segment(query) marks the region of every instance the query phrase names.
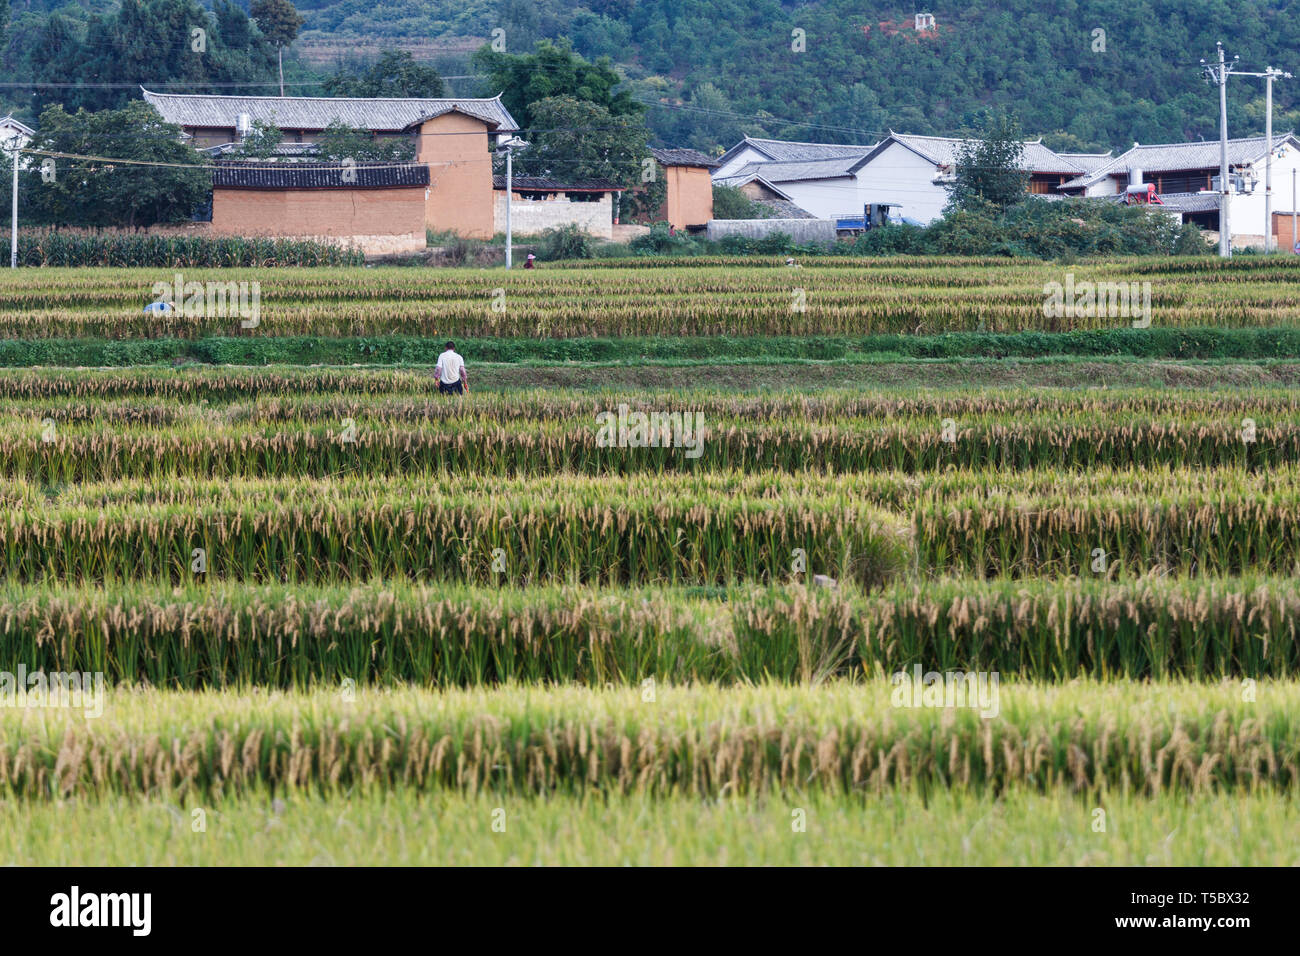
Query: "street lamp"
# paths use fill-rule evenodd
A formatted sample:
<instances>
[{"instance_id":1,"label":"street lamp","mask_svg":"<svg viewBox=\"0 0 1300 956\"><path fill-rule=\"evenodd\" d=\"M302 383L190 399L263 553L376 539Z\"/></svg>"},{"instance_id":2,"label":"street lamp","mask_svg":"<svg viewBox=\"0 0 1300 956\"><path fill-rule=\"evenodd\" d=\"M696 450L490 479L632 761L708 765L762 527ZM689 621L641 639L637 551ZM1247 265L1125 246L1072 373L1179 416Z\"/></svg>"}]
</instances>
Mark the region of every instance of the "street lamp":
<instances>
[{"instance_id":1,"label":"street lamp","mask_svg":"<svg viewBox=\"0 0 1300 956\"><path fill-rule=\"evenodd\" d=\"M512 266L512 224L511 220L512 200L512 162L514 152L528 148L528 143L516 136L511 136L497 144L497 152L504 152L506 157L506 226L505 267L509 270Z\"/></svg>"}]
</instances>

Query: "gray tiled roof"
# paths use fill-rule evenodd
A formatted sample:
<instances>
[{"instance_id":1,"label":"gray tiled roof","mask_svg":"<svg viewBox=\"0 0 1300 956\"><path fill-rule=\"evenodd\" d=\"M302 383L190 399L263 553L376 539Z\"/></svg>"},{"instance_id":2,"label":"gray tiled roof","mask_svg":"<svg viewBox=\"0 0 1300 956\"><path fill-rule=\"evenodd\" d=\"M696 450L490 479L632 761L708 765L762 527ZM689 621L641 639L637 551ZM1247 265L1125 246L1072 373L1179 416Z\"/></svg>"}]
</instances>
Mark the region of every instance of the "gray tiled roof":
<instances>
[{"instance_id":1,"label":"gray tiled roof","mask_svg":"<svg viewBox=\"0 0 1300 956\"><path fill-rule=\"evenodd\" d=\"M1104 153L1088 153L1058 152L1058 155L1071 161L1076 165L1081 167L1086 172L1090 172L1113 159L1112 153L1108 151Z\"/></svg>"},{"instance_id":2,"label":"gray tiled roof","mask_svg":"<svg viewBox=\"0 0 1300 956\"><path fill-rule=\"evenodd\" d=\"M853 154L832 158L783 162L750 162L726 178L725 185L734 180L743 180L747 177L759 176L768 181L774 183L848 177L853 175L855 168L863 162L865 154Z\"/></svg>"},{"instance_id":3,"label":"gray tiled roof","mask_svg":"<svg viewBox=\"0 0 1300 956\"><path fill-rule=\"evenodd\" d=\"M683 148L650 148L650 152L657 161L666 166L684 166L710 168L716 167L719 162L696 150Z\"/></svg>"},{"instance_id":4,"label":"gray tiled roof","mask_svg":"<svg viewBox=\"0 0 1300 956\"><path fill-rule=\"evenodd\" d=\"M269 165L252 162L226 162L215 164L213 171L213 187L252 189L367 189L405 187L426 187L429 183L429 167L423 163L401 164L358 164L349 167L323 163L280 163Z\"/></svg>"},{"instance_id":5,"label":"gray tiled roof","mask_svg":"<svg viewBox=\"0 0 1300 956\"><path fill-rule=\"evenodd\" d=\"M308 157L317 155L320 149L319 144L311 143L279 143L271 150L272 158L285 157L285 158ZM239 159L238 152L240 148L240 143L228 143L207 148L200 150L213 157L228 157Z\"/></svg>"},{"instance_id":6,"label":"gray tiled roof","mask_svg":"<svg viewBox=\"0 0 1300 956\"><path fill-rule=\"evenodd\" d=\"M1217 168L1220 164L1220 143L1216 140L1172 144L1136 145L1119 156L1078 178L1062 185L1066 187L1091 185L1110 175L1127 176L1134 169L1150 172L1178 171ZM1236 165L1252 163L1263 158L1268 141L1262 136L1227 140L1227 153L1229 165ZM1274 136L1275 147L1288 140L1298 149L1300 144L1289 132Z\"/></svg>"},{"instance_id":7,"label":"gray tiled roof","mask_svg":"<svg viewBox=\"0 0 1300 956\"><path fill-rule=\"evenodd\" d=\"M738 188L752 182L758 182L772 192L776 194L778 198L789 200L789 196L777 186L760 174L752 173L743 176L737 175L713 179L714 185Z\"/></svg>"},{"instance_id":8,"label":"gray tiled roof","mask_svg":"<svg viewBox=\"0 0 1300 956\"><path fill-rule=\"evenodd\" d=\"M244 96L155 93L142 88L144 99L168 122L187 127L235 128L238 115L245 112L254 121L260 120L284 129L323 129L336 119L354 127L376 131L401 131L420 121L454 111L459 111L483 120L493 130L514 131L519 128L498 97L489 98L377 98Z\"/></svg>"},{"instance_id":9,"label":"gray tiled roof","mask_svg":"<svg viewBox=\"0 0 1300 956\"><path fill-rule=\"evenodd\" d=\"M27 135L32 135L35 131L30 127L20 121L17 120L10 114L0 118L0 125L9 125L15 127L21 132Z\"/></svg>"},{"instance_id":10,"label":"gray tiled roof","mask_svg":"<svg viewBox=\"0 0 1300 956\"><path fill-rule=\"evenodd\" d=\"M891 133L893 139L907 146L937 165L951 166L956 163L959 145L970 141L959 138L925 136ZM1083 165L1051 150L1038 141L1026 141L1018 166L1021 170L1032 172L1080 173L1085 172Z\"/></svg>"},{"instance_id":11,"label":"gray tiled roof","mask_svg":"<svg viewBox=\"0 0 1300 956\"><path fill-rule=\"evenodd\" d=\"M777 162L803 161L852 155L863 156L875 146L866 146L796 142L767 139L746 138L745 142L757 148Z\"/></svg>"},{"instance_id":12,"label":"gray tiled roof","mask_svg":"<svg viewBox=\"0 0 1300 956\"><path fill-rule=\"evenodd\" d=\"M1176 212L1187 213L1214 211L1218 209L1219 194L1211 192L1200 192L1198 193L1173 193L1159 194L1163 205L1151 205L1152 209L1165 209ZM1122 193L1110 198L1119 203L1123 203L1126 195Z\"/></svg>"},{"instance_id":13,"label":"gray tiled roof","mask_svg":"<svg viewBox=\"0 0 1300 956\"><path fill-rule=\"evenodd\" d=\"M760 199L752 201L770 212L768 218L779 219L812 219L816 217L789 200L775 199Z\"/></svg>"},{"instance_id":14,"label":"gray tiled roof","mask_svg":"<svg viewBox=\"0 0 1300 956\"><path fill-rule=\"evenodd\" d=\"M821 159L850 155L863 156L875 147L854 145L793 142L780 140L746 137L719 157L718 164L724 163L747 146L757 150L772 161L786 162Z\"/></svg>"},{"instance_id":15,"label":"gray tiled roof","mask_svg":"<svg viewBox=\"0 0 1300 956\"><path fill-rule=\"evenodd\" d=\"M600 179L572 181L559 180L543 177L512 176L511 191L597 191L610 192L622 190L626 187L612 181ZM493 175L493 189L505 191L505 175Z\"/></svg>"}]
</instances>

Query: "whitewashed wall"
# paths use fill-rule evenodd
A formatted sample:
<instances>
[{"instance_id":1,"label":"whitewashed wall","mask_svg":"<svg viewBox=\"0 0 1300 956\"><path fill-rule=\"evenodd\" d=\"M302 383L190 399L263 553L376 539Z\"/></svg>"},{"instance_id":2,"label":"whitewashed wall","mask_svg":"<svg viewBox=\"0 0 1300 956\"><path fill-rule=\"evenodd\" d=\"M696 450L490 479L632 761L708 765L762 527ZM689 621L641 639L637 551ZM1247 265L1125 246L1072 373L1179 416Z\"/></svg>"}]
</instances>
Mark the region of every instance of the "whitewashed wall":
<instances>
[{"instance_id":1,"label":"whitewashed wall","mask_svg":"<svg viewBox=\"0 0 1300 956\"><path fill-rule=\"evenodd\" d=\"M857 173L862 186L863 204L871 202L897 204L890 211L891 218L907 217L926 225L940 217L948 198L947 190L931 182L938 172L934 165L911 150L895 142L890 144Z\"/></svg>"}]
</instances>

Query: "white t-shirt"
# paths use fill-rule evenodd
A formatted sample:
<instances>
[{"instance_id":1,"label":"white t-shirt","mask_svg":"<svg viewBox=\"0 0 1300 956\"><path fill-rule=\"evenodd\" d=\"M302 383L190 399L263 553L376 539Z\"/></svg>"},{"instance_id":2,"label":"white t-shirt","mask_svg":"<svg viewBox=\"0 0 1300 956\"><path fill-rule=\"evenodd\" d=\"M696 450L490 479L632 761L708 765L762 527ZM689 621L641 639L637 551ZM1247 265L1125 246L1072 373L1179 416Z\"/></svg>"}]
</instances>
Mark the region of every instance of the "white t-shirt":
<instances>
[{"instance_id":1,"label":"white t-shirt","mask_svg":"<svg viewBox=\"0 0 1300 956\"><path fill-rule=\"evenodd\" d=\"M465 365L464 358L454 351L444 351L440 356L437 365L441 383L450 385L461 381L461 372Z\"/></svg>"}]
</instances>

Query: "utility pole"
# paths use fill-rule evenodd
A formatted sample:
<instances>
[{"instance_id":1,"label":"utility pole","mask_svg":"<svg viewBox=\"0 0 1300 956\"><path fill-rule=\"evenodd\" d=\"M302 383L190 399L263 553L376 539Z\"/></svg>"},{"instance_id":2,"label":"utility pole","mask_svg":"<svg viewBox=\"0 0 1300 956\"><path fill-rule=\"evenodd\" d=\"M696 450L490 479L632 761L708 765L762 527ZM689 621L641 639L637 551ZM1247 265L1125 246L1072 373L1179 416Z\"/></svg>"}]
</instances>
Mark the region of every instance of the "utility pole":
<instances>
[{"instance_id":1,"label":"utility pole","mask_svg":"<svg viewBox=\"0 0 1300 956\"><path fill-rule=\"evenodd\" d=\"M1272 173L1273 151L1272 123L1273 113L1273 82L1276 71L1269 65L1266 69L1266 142L1267 148L1265 186L1265 253L1273 252L1272 217Z\"/></svg>"},{"instance_id":2,"label":"utility pole","mask_svg":"<svg viewBox=\"0 0 1300 956\"><path fill-rule=\"evenodd\" d=\"M1223 46L1220 42L1216 44L1218 59L1217 65L1205 66L1205 60L1201 61L1206 79L1219 87L1220 113L1220 150L1219 253L1221 257L1231 258L1230 203L1230 182L1228 176L1227 143L1227 119L1226 86L1229 69L1225 61ZM1234 62L1240 57L1234 57Z\"/></svg>"},{"instance_id":3,"label":"utility pole","mask_svg":"<svg viewBox=\"0 0 1300 956\"><path fill-rule=\"evenodd\" d=\"M1293 251L1300 245L1300 234L1297 234L1297 171L1294 167L1292 171L1293 189L1292 214L1292 237Z\"/></svg>"},{"instance_id":4,"label":"utility pole","mask_svg":"<svg viewBox=\"0 0 1300 956\"><path fill-rule=\"evenodd\" d=\"M18 265L18 188L19 178L18 174L20 150L17 138L15 138L12 156L13 173L12 180L11 244L11 269L16 269Z\"/></svg>"},{"instance_id":5,"label":"utility pole","mask_svg":"<svg viewBox=\"0 0 1300 956\"><path fill-rule=\"evenodd\" d=\"M512 269L512 164L513 152L517 149L521 150L527 148L528 144L516 136L512 136L497 145L498 150L504 151L506 156L506 233L505 256L505 269Z\"/></svg>"},{"instance_id":6,"label":"utility pole","mask_svg":"<svg viewBox=\"0 0 1300 956\"><path fill-rule=\"evenodd\" d=\"M1272 218L1272 175L1273 145L1272 128L1273 108L1272 104L1273 82L1275 78L1291 78L1291 74L1269 66L1263 73L1235 71L1236 75L1263 77L1266 81L1266 131L1267 147L1265 177L1265 252L1275 251Z\"/></svg>"}]
</instances>

